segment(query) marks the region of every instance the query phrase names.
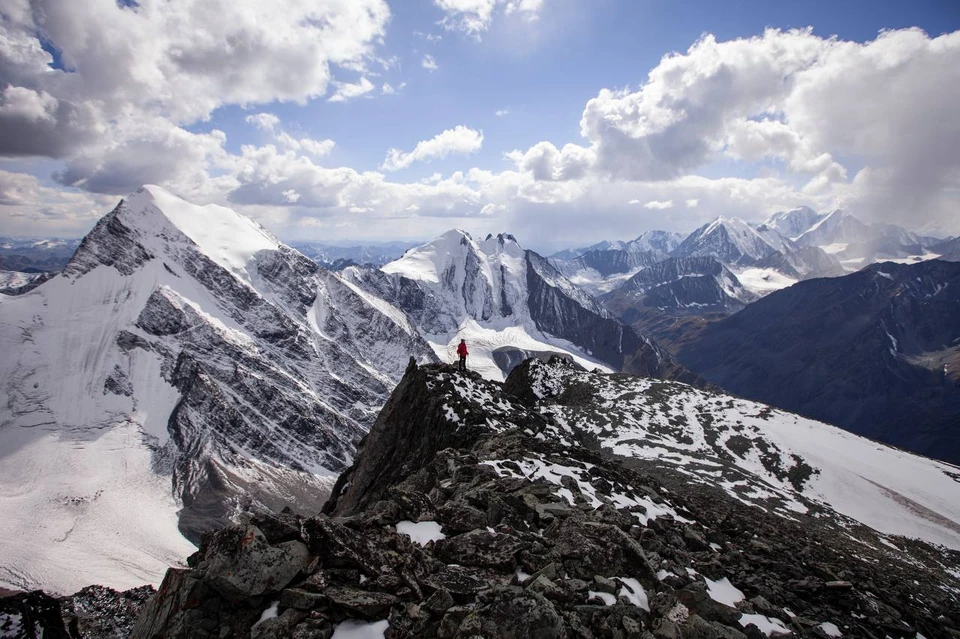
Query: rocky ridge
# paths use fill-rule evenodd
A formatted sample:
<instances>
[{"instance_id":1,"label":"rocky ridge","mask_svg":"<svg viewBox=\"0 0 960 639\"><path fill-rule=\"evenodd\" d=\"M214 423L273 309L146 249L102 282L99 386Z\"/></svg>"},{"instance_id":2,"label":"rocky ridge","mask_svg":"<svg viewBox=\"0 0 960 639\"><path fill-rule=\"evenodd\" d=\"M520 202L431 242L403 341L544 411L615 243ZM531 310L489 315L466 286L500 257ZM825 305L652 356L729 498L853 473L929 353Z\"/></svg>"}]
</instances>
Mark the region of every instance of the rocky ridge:
<instances>
[{"instance_id":1,"label":"rocky ridge","mask_svg":"<svg viewBox=\"0 0 960 639\"><path fill-rule=\"evenodd\" d=\"M442 365L410 366L361 447L356 463L341 477L323 514L307 519L290 514L251 517L245 524L207 535L186 569L172 569L137 621L132 637L331 637L336 629L362 631L385 637L703 637L960 637L960 554L907 538L896 538L897 552L891 552L889 538L835 516L790 517L731 497L714 482L690 481L691 471L640 457L626 457L605 446L596 431L567 424L568 412L599 409L604 405L582 382L590 375L609 386L629 382L625 376L591 374L559 360L524 363L502 385ZM801 487L808 477L793 477Z\"/></svg>"}]
</instances>

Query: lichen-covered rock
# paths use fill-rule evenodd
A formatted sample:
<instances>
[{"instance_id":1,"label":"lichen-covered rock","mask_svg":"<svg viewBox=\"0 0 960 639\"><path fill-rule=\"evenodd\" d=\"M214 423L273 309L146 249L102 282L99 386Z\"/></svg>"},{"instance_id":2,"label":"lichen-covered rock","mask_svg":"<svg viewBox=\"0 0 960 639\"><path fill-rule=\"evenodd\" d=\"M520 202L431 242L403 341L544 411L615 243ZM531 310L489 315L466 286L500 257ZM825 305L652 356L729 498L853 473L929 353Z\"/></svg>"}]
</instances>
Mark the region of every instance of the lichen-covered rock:
<instances>
[{"instance_id":1,"label":"lichen-covered rock","mask_svg":"<svg viewBox=\"0 0 960 639\"><path fill-rule=\"evenodd\" d=\"M562 617L550 601L538 593L510 587L502 587L494 590L488 595L481 598L474 610L463 620L454 636L459 638L482 637L499 637L505 639L557 639L566 636L566 626Z\"/></svg>"},{"instance_id":2,"label":"lichen-covered rock","mask_svg":"<svg viewBox=\"0 0 960 639\"><path fill-rule=\"evenodd\" d=\"M198 567L211 587L229 599L260 596L266 593L279 591L291 582L297 574L305 570L312 560L310 552L301 541L290 541L271 546L261 531L252 525L242 528L230 528L217 532L206 546Z\"/></svg>"}]
</instances>

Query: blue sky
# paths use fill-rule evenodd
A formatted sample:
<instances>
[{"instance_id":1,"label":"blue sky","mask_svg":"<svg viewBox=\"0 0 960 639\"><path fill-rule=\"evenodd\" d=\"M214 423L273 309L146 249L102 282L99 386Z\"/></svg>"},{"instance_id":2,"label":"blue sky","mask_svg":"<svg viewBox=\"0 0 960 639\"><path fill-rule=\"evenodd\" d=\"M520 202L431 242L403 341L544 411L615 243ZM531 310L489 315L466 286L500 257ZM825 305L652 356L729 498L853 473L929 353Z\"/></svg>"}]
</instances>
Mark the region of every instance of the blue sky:
<instances>
[{"instance_id":1,"label":"blue sky","mask_svg":"<svg viewBox=\"0 0 960 639\"><path fill-rule=\"evenodd\" d=\"M145 182L157 183L195 202L226 204L252 216L286 239L352 240L427 239L455 225L478 233L505 230L558 245L605 238L627 238L653 227L687 231L721 213L758 221L773 211L804 204L823 209L841 206L868 218L935 232L956 232L960 182L960 125L943 106L960 101L960 5L954 2L660 2L605 0L360 0L294 1L283 16L261 1L145 0L126 8L108 0L70 2L14 0L0 15L0 88L0 235L80 235L126 193ZM343 84L368 87L332 102ZM97 47L79 34L84 31L104 38ZM390 149L397 149L396 171L386 161Z\"/></svg>"},{"instance_id":2,"label":"blue sky","mask_svg":"<svg viewBox=\"0 0 960 639\"><path fill-rule=\"evenodd\" d=\"M918 26L933 36L960 29L960 4L944 0L921 2L820 1L776 2L756 0L680 2L621 0L558 0L533 24L499 15L480 42L444 30L436 24L445 14L429 0L412 0L391 4L392 18L386 39L385 56L398 56L398 66L383 72L383 80L393 85L408 84L398 95L334 103L317 100L304 105L276 104L267 110L314 138L336 138L339 146L332 158L359 169L376 170L388 147L409 148L441 131L462 124L484 131L484 148L469 158L452 157L441 167L444 171L465 170L478 165L488 168L509 167L502 153L548 140L558 144L579 140L579 120L584 104L602 88L637 87L665 53L684 51L705 32L724 40L757 35L767 27L792 28L813 27L815 34L863 42L875 38L879 30ZM228 148L236 150L252 136L244 119L251 108L226 107L217 112L212 121L195 125L197 130L221 129L228 133ZM430 163L415 166L400 175L417 179L430 175L441 166ZM440 67L434 73L420 67L424 54L432 55ZM341 79L355 83L362 74L341 72ZM440 36L440 41L427 41L425 34ZM500 109L509 111L506 117L495 116Z\"/></svg>"}]
</instances>

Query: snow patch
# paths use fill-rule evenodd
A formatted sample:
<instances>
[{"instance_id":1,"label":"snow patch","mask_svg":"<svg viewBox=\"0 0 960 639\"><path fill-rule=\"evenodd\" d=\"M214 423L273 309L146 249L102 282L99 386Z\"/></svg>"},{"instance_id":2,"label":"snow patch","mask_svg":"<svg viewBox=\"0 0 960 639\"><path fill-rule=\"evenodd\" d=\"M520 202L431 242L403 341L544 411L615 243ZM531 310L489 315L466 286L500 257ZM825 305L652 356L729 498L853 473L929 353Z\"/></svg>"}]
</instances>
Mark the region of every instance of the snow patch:
<instances>
[{"instance_id":1,"label":"snow patch","mask_svg":"<svg viewBox=\"0 0 960 639\"><path fill-rule=\"evenodd\" d=\"M757 614L744 614L739 618L739 623L743 628L752 623L762 632L770 636L783 635L791 634L791 632L782 621L778 619Z\"/></svg>"},{"instance_id":2,"label":"snow patch","mask_svg":"<svg viewBox=\"0 0 960 639\"><path fill-rule=\"evenodd\" d=\"M442 533L440 524L434 521L413 522L406 520L398 522L396 526L397 532L408 536L416 543L425 546L428 542L446 539L446 535Z\"/></svg>"},{"instance_id":3,"label":"snow patch","mask_svg":"<svg viewBox=\"0 0 960 639\"><path fill-rule=\"evenodd\" d=\"M617 579L623 584L618 593L618 597L625 597L631 604L644 610L650 612L647 593L639 581L633 578L623 577L618 577Z\"/></svg>"},{"instance_id":4,"label":"snow patch","mask_svg":"<svg viewBox=\"0 0 960 639\"><path fill-rule=\"evenodd\" d=\"M385 633L389 626L388 620L384 620L375 622L369 622L353 620L346 620L336 626L331 639L384 639Z\"/></svg>"},{"instance_id":5,"label":"snow patch","mask_svg":"<svg viewBox=\"0 0 960 639\"><path fill-rule=\"evenodd\" d=\"M736 604L744 600L744 594L731 583L728 578L725 577L715 581L705 577L705 580L710 598L717 602L724 604L731 607L736 607Z\"/></svg>"}]
</instances>

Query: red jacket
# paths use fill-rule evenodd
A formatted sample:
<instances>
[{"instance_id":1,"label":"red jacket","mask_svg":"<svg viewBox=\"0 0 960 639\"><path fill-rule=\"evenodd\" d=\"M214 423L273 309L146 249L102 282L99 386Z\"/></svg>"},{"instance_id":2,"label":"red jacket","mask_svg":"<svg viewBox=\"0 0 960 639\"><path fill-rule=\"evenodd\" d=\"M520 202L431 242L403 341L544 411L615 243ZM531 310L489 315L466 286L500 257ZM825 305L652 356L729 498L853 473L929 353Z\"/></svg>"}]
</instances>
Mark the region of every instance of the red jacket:
<instances>
[{"instance_id":1,"label":"red jacket","mask_svg":"<svg viewBox=\"0 0 960 639\"><path fill-rule=\"evenodd\" d=\"M465 342L461 342L457 348L457 355L460 357L465 357L469 354Z\"/></svg>"}]
</instances>

